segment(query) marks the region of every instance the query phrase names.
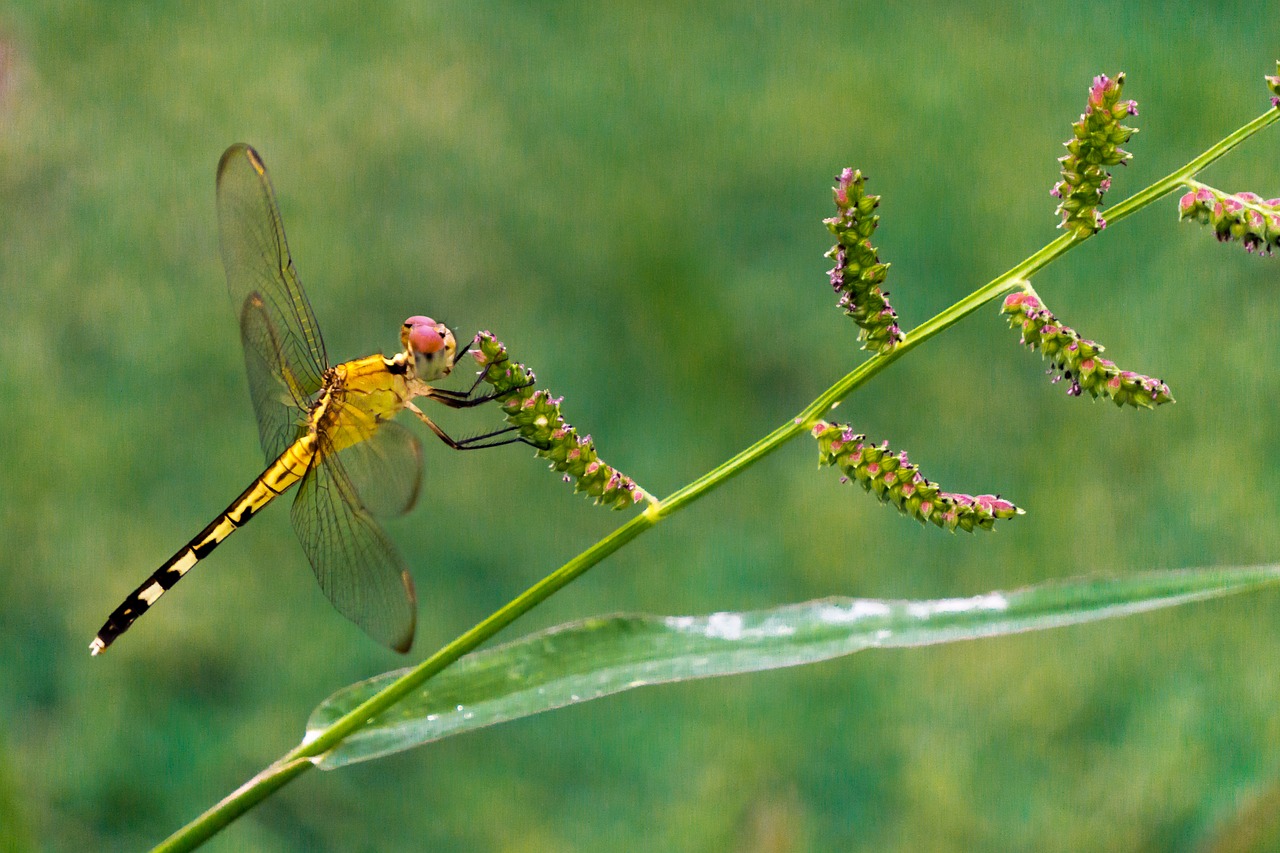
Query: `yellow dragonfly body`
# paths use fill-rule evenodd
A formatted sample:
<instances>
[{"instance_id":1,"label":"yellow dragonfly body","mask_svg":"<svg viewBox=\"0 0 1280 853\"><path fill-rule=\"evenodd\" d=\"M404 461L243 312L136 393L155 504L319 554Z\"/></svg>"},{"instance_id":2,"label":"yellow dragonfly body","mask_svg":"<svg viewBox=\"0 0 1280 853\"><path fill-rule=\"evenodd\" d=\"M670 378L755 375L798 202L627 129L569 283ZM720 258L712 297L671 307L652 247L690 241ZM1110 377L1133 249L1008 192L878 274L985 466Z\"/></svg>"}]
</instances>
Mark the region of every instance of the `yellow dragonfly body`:
<instances>
[{"instance_id":1,"label":"yellow dragonfly body","mask_svg":"<svg viewBox=\"0 0 1280 853\"><path fill-rule=\"evenodd\" d=\"M217 545L290 487L300 485L290 518L322 588L335 607L377 641L399 651L408 651L415 630L416 604L413 583L404 562L373 515L406 513L416 500L421 481L422 457L420 441L391 418L406 408L455 449L485 447L509 442L476 443L500 433L453 441L412 402L422 396L455 408L476 405L489 399L428 385L449 375L459 354L454 336L446 326L422 315L409 318L401 328L401 350L390 356L373 355L329 367L317 324L292 262L272 188L260 156L246 144L229 147L218 164L217 185L220 246L233 303L237 307L250 387L268 467L234 502L145 581L110 616L89 647L98 655Z\"/></svg>"}]
</instances>

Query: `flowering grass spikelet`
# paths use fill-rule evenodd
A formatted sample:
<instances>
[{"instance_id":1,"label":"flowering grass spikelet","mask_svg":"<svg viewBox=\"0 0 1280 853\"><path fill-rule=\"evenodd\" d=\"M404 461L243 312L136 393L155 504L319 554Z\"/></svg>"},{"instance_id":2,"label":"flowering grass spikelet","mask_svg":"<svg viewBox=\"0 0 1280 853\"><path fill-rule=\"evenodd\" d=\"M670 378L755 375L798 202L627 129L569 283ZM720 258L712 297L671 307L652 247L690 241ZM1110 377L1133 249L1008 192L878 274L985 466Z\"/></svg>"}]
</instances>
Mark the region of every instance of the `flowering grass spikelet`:
<instances>
[{"instance_id":1,"label":"flowering grass spikelet","mask_svg":"<svg viewBox=\"0 0 1280 853\"><path fill-rule=\"evenodd\" d=\"M1062 179L1051 189L1051 194L1062 200L1055 212L1061 216L1059 227L1071 231L1082 238L1105 228L1106 223L1099 211L1104 193L1110 188L1111 176L1106 167L1126 164L1133 155L1118 146L1131 139L1136 129L1119 124L1128 115L1137 115L1137 103L1131 100L1120 101L1125 75L1121 72L1113 79L1103 75L1096 76L1090 89L1086 110L1072 127L1073 138L1064 144L1069 153L1060 158Z\"/></svg>"},{"instance_id":2,"label":"flowering grass spikelet","mask_svg":"<svg viewBox=\"0 0 1280 853\"><path fill-rule=\"evenodd\" d=\"M898 511L923 523L930 522L947 531L991 530L997 520L1008 519L1023 514L1023 510L996 495L973 495L945 492L920 474L917 465L909 461L906 451L892 452L886 441L878 445L867 440L865 435L856 433L847 425L819 421L811 430L819 446L820 464L838 467L848 479L858 483L882 502L893 505Z\"/></svg>"},{"instance_id":3,"label":"flowering grass spikelet","mask_svg":"<svg viewBox=\"0 0 1280 853\"><path fill-rule=\"evenodd\" d=\"M1139 408L1150 408L1173 401L1168 386L1160 380L1118 368L1111 360L1101 357L1104 347L1097 342L1083 338L1072 328L1062 323L1043 304L1028 282L1022 281L1019 289L1007 296L1003 304L1002 313L1009 315L1009 326L1022 331L1022 343L1033 349L1039 349L1051 362L1051 371L1057 374L1053 381L1069 380L1068 396L1080 396L1087 390L1093 398L1108 397L1120 407L1126 404Z\"/></svg>"},{"instance_id":4,"label":"flowering grass spikelet","mask_svg":"<svg viewBox=\"0 0 1280 853\"><path fill-rule=\"evenodd\" d=\"M590 435L582 436L564 420L560 410L561 398L553 398L545 389L534 389L535 374L522 364L511 361L505 346L487 331L477 333L471 353L482 369L482 379L493 387L507 420L527 442L535 446L537 455L548 460L552 469L565 475L565 479L575 481L575 490L592 496L596 503L615 509L624 509L642 501L654 499L633 480L605 463L599 457Z\"/></svg>"},{"instance_id":5,"label":"flowering grass spikelet","mask_svg":"<svg viewBox=\"0 0 1280 853\"><path fill-rule=\"evenodd\" d=\"M867 195L864 190L865 179L860 172L846 167L837 179L838 183L833 189L837 212L836 216L823 220L838 242L825 254L836 264L829 272L831 286L840 296L839 305L860 327L859 340L865 341L863 348L882 355L888 353L905 338L897 322L897 315L887 300L888 293L882 287L890 264L880 262L877 252L870 240L880 220L873 213L880 200L879 196Z\"/></svg>"},{"instance_id":6,"label":"flowering grass spikelet","mask_svg":"<svg viewBox=\"0 0 1280 853\"><path fill-rule=\"evenodd\" d=\"M1190 220L1211 226L1219 242L1240 242L1249 253L1256 251L1261 255L1270 255L1280 244L1280 198L1263 199L1257 194L1245 191L1231 194L1197 182L1189 182L1189 191L1179 199L1179 217L1181 221Z\"/></svg>"},{"instance_id":7,"label":"flowering grass spikelet","mask_svg":"<svg viewBox=\"0 0 1280 853\"><path fill-rule=\"evenodd\" d=\"M1264 78L1267 85L1272 94L1271 103L1274 108L1280 108L1280 59L1277 62L1277 75L1266 75Z\"/></svg>"}]
</instances>

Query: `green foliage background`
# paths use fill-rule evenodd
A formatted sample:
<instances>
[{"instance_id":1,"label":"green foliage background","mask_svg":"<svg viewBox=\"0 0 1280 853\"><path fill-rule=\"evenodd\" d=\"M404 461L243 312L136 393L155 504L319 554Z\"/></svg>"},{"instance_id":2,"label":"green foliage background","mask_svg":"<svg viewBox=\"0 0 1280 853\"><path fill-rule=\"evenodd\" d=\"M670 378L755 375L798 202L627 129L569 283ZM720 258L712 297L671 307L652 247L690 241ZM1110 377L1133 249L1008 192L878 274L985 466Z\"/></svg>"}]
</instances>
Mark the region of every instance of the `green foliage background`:
<instances>
[{"instance_id":1,"label":"green foliage background","mask_svg":"<svg viewBox=\"0 0 1280 853\"><path fill-rule=\"evenodd\" d=\"M604 456L658 495L668 493L777 425L863 357L825 281L831 179L842 165L861 167L884 198L879 242L903 325L912 327L1054 237L1054 164L1094 74L1124 70L1141 109L1132 165L1118 173L1113 202L1159 177L1266 108L1276 23L1249 4L868 4L340 4L300 12L263 4L16 3L0 5L0 675L0 838L17 849L131 849L158 841L294 743L313 704L349 681L404 663L336 616L317 590L281 507L242 531L103 658L89 659L87 641L119 599L240 491L261 463L216 245L213 168L229 142L253 142L271 168L297 263L336 358L392 346L404 316L429 312L462 330L493 329L597 440ZM301 780L229 829L211 850L1269 850L1280 773L1277 596L1269 593L1113 623L941 648L868 654L811 668L641 691L440 743L393 759ZM509 637L579 616L621 610L681 613L760 607L835 594L900 597L963 595L1089 572L1276 560L1278 261L1252 258L1178 222L1172 199L1108 230L1035 280L1048 305L1126 367L1165 378L1179 402L1151 415L1066 398L990 308L896 364L838 415L902 448L949 489L1002 492L1029 511L993 536L951 536L913 525L816 467L813 445L797 442L631 546L508 632ZM618 522L569 491L524 449L458 455L430 446L428 499L390 530L414 567L422 603L415 660L485 615ZM1273 130L1203 176L1218 186L1280 196ZM495 426L495 411L443 415L462 434Z\"/></svg>"}]
</instances>

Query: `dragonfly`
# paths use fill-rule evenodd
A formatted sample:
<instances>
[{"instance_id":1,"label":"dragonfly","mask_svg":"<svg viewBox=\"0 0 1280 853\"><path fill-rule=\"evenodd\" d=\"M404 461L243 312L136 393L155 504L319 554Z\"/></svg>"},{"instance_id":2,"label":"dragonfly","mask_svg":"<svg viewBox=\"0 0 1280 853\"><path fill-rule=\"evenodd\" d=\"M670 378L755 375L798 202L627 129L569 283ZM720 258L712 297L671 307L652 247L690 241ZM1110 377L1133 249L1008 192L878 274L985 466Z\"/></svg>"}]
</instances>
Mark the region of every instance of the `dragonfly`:
<instances>
[{"instance_id":1,"label":"dragonfly","mask_svg":"<svg viewBox=\"0 0 1280 853\"><path fill-rule=\"evenodd\" d=\"M378 642L402 653L410 649L416 626L416 598L412 579L403 559L374 516L403 514L413 507L421 488L423 463L421 441L392 418L407 409L448 446L462 451L523 441L503 436L511 427L455 441L412 401L421 397L455 409L475 406L496 398L474 394L480 378L465 393L428 384L447 377L468 347L459 352L453 332L443 323L421 315L407 318L400 331L400 350L389 356L376 354L330 366L315 317L290 255L275 195L263 161L253 148L242 143L230 146L219 161L216 184L220 248L233 305L237 311L249 385L267 468L222 512L117 606L89 645L93 656L101 653L227 537L291 487L298 485L290 519L320 586L337 610Z\"/></svg>"}]
</instances>

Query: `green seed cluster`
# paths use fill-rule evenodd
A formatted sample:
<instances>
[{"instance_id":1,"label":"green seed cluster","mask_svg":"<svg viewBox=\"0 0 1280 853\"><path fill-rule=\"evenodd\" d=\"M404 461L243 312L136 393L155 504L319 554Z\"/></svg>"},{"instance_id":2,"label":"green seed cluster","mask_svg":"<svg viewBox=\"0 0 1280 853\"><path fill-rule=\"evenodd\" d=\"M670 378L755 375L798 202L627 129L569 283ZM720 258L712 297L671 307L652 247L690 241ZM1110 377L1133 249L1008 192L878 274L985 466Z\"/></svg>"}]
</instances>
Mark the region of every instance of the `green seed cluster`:
<instances>
[{"instance_id":1,"label":"green seed cluster","mask_svg":"<svg viewBox=\"0 0 1280 853\"><path fill-rule=\"evenodd\" d=\"M566 423L560 411L561 398L553 398L546 390L534 388L535 374L522 364L510 360L505 346L488 331L477 333L471 353L483 370L483 380L493 386L508 421L522 437L536 448L537 455L548 460L552 469L563 474L567 481L575 481L575 490L595 498L595 503L615 509L628 508L644 500L654 500L635 481L601 461L590 436L580 436L575 428Z\"/></svg>"},{"instance_id":2,"label":"green seed cluster","mask_svg":"<svg viewBox=\"0 0 1280 853\"><path fill-rule=\"evenodd\" d=\"M1114 80L1103 75L1094 78L1089 94L1086 110L1072 127L1074 137L1064 144L1069 153L1058 160L1062 163L1062 180L1055 185L1051 194L1062 200L1056 211L1061 217L1060 228L1067 229L1082 237L1091 235L1105 227L1106 223L1099 211L1103 195L1110 187L1111 175L1105 168L1126 163L1133 155L1118 146L1130 140L1136 129L1119 124L1122 119L1137 114L1137 102L1120 100L1125 75L1121 72Z\"/></svg>"},{"instance_id":3,"label":"green seed cluster","mask_svg":"<svg viewBox=\"0 0 1280 853\"><path fill-rule=\"evenodd\" d=\"M893 505L898 511L923 523L930 522L948 531L992 530L997 519L1010 519L1024 512L1012 503L995 495L971 495L945 492L920 474L917 465L910 462L905 451L895 452L889 450L887 441L879 445L867 442L865 434L857 434L847 425L818 422L811 431L819 446L820 464L837 466L847 478L856 482L883 502Z\"/></svg>"},{"instance_id":4,"label":"green seed cluster","mask_svg":"<svg viewBox=\"0 0 1280 853\"><path fill-rule=\"evenodd\" d=\"M1063 324L1046 308L1027 284L1024 288L1008 295L1001 311L1008 315L1011 328L1021 329L1023 343L1033 349L1039 348L1051 362L1055 382L1065 379L1069 381L1068 396L1080 396L1087 390L1094 398L1109 397L1118 406L1128 405L1149 409L1173 400L1168 386L1160 380L1130 371L1122 371L1111 360L1101 357L1104 347L1095 341L1084 339L1073 329Z\"/></svg>"},{"instance_id":5,"label":"green seed cluster","mask_svg":"<svg viewBox=\"0 0 1280 853\"><path fill-rule=\"evenodd\" d=\"M1261 255L1270 255L1280 244L1280 198L1264 199L1252 192L1227 193L1204 185L1198 186L1181 197L1179 203L1180 220L1192 220L1212 227L1218 240L1222 242L1240 242L1248 252L1258 251Z\"/></svg>"},{"instance_id":6,"label":"green seed cluster","mask_svg":"<svg viewBox=\"0 0 1280 853\"><path fill-rule=\"evenodd\" d=\"M897 322L897 314L887 301L888 292L881 289L890 265L879 261L877 252L870 241L880 218L872 214L879 203L880 197L864 194L865 179L859 171L845 168L839 177L834 192L837 216L823 220L838 242L825 255L836 263L829 273L831 286L840 295L839 306L860 326L859 340L864 341L864 348L878 354L886 354L905 338Z\"/></svg>"}]
</instances>

